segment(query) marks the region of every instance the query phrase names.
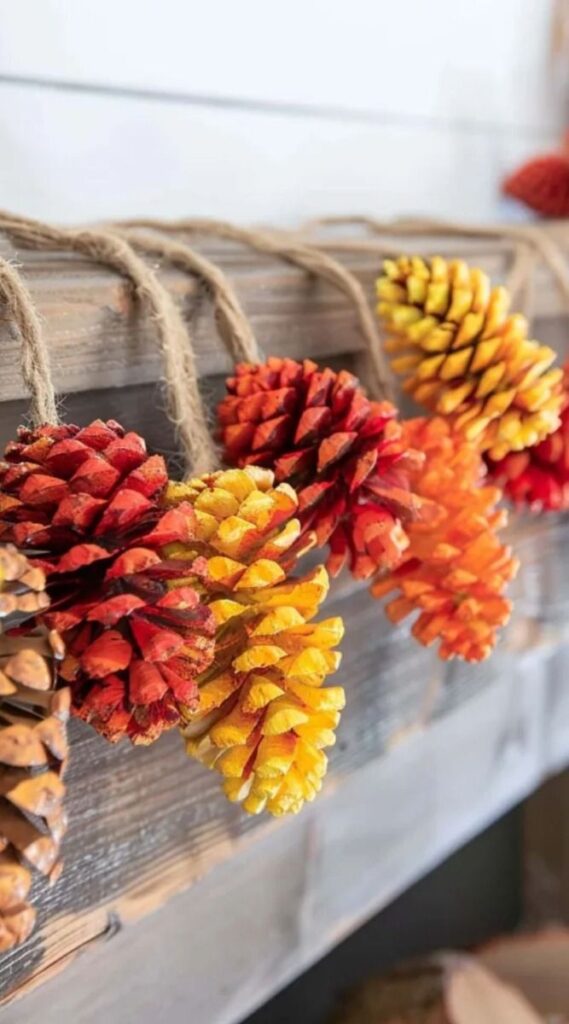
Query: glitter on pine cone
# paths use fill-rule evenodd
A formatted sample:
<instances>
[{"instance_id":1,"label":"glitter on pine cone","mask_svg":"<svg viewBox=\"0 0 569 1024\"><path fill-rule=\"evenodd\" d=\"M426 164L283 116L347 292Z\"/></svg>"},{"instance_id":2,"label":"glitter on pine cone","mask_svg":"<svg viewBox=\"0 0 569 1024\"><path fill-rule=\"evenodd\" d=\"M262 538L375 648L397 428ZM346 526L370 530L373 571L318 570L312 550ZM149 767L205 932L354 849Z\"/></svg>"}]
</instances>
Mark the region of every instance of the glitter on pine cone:
<instances>
[{"instance_id":1,"label":"glitter on pine cone","mask_svg":"<svg viewBox=\"0 0 569 1024\"><path fill-rule=\"evenodd\" d=\"M506 178L502 187L504 193L521 202L532 210L545 217L557 217L564 218L569 216L569 132L560 150L530 159Z\"/></svg>"},{"instance_id":2,"label":"glitter on pine cone","mask_svg":"<svg viewBox=\"0 0 569 1024\"><path fill-rule=\"evenodd\" d=\"M392 365L395 371L406 376L404 387L416 401L435 413L448 417L456 429L495 459L537 444L559 426L562 369L552 367L556 352L527 338L527 323L521 315L508 315L509 295L504 287L491 288L487 275L459 260L448 262L438 256L426 261L416 256L383 261L383 274L377 282L378 313L389 333L385 349L393 354Z\"/></svg>"},{"instance_id":3,"label":"glitter on pine cone","mask_svg":"<svg viewBox=\"0 0 569 1024\"><path fill-rule=\"evenodd\" d=\"M487 461L489 473L503 489L506 496L517 506L527 506L533 511L564 511L569 509L569 362L564 368L563 406L560 426L541 443L520 453L511 453L499 462Z\"/></svg>"},{"instance_id":4,"label":"glitter on pine cone","mask_svg":"<svg viewBox=\"0 0 569 1024\"><path fill-rule=\"evenodd\" d=\"M113 422L96 421L82 429L69 425L20 430L19 440L8 445L0 471L0 537L34 554L34 564L45 570L52 607L44 620L63 635L68 652L60 674L72 687L74 713L85 720L112 742L127 736L135 743L148 743L179 722L179 704L190 705L197 699L196 677L212 660L215 625L212 614L201 605L197 593L188 586L170 594L160 549L167 543L186 539L184 520L161 507L168 480L163 458L147 455L144 439Z\"/></svg>"},{"instance_id":5,"label":"glitter on pine cone","mask_svg":"<svg viewBox=\"0 0 569 1024\"><path fill-rule=\"evenodd\" d=\"M367 399L356 377L346 371L321 370L312 362L270 357L264 365L239 364L227 384L228 394L219 405L218 412L226 463L242 467L256 464L274 470L276 482L289 482L299 494L299 517L303 530L315 530L319 546L329 544L328 570L335 576L347 561L355 578L370 578L379 568L396 566L407 546L406 524L427 513L427 505L409 488L409 472L421 462L422 456L403 444L401 425L396 418L397 410L388 402L374 402Z\"/></svg>"},{"instance_id":6,"label":"glitter on pine cone","mask_svg":"<svg viewBox=\"0 0 569 1024\"><path fill-rule=\"evenodd\" d=\"M312 623L328 590L328 575L322 566L299 578L288 575L298 557L315 539L300 531L297 495L287 483L275 486L272 472L254 466L221 472L169 487L169 500L187 513L188 504L194 507L194 543L169 547L170 558L186 560L189 582L199 588L217 623L215 663L199 678L199 708L184 715L187 753L223 775L226 796L254 815L266 809L272 815L295 813L320 790L328 763L323 749L335 743L335 731L345 699L341 686L323 686L327 676L337 670L341 656L333 649L343 637L343 621L336 617Z\"/></svg>"},{"instance_id":7,"label":"glitter on pine cone","mask_svg":"<svg viewBox=\"0 0 569 1024\"><path fill-rule=\"evenodd\" d=\"M47 603L40 570L30 565L24 556L8 545L0 548L0 953L26 940L34 925L35 909L28 900L34 869L54 882L61 870L60 845L67 823L63 802L66 789L62 781L67 759L66 724L69 712L69 690L56 690L55 662L63 657L63 646L57 634L38 629L33 635L23 635L20 626L24 616L32 614Z\"/></svg>"},{"instance_id":8,"label":"glitter on pine cone","mask_svg":"<svg viewBox=\"0 0 569 1024\"><path fill-rule=\"evenodd\" d=\"M496 508L501 496L501 490L484 482L484 463L475 447L453 432L443 418L421 419L407 421L404 425L407 442L422 449L426 455L425 468L414 483L421 493L438 500L440 518L427 528L415 523L409 530L410 543L403 564L392 573L374 582L371 589L375 597L382 598L395 591L396 595L385 607L390 622L397 623L413 612L420 612L412 628L413 637L426 646L440 640L439 654L444 660L456 657L475 662L486 659L496 643L498 630L509 620L511 604L504 596L505 586L517 573L518 565L509 548L500 543L496 532L507 523L507 512Z\"/></svg>"}]
</instances>

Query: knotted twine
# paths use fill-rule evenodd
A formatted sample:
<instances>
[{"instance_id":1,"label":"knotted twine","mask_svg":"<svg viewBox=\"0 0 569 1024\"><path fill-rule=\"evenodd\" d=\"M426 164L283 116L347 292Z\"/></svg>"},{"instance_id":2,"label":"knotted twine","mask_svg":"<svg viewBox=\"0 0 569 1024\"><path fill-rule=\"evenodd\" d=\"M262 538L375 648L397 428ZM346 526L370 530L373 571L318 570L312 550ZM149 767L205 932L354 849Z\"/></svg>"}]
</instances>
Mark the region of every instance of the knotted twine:
<instances>
[{"instance_id":1,"label":"knotted twine","mask_svg":"<svg viewBox=\"0 0 569 1024\"><path fill-rule=\"evenodd\" d=\"M185 324L172 298L153 272L135 252L126 240L108 229L62 228L0 211L0 230L27 248L38 250L74 251L115 270L131 282L137 295L149 310L157 330L164 364L169 416L176 428L188 466L198 475L215 465L216 455L199 389L193 351ZM23 345L22 372L32 394L34 423L57 422L55 401L45 346L31 297L25 288L17 290L19 303L18 312Z\"/></svg>"},{"instance_id":2,"label":"knotted twine","mask_svg":"<svg viewBox=\"0 0 569 1024\"><path fill-rule=\"evenodd\" d=\"M250 229L227 222L207 219L186 219L174 221L140 218L121 222L121 228L132 229L149 228L166 234L189 233L241 243L259 252L275 256L303 269L312 275L322 278L338 288L353 304L359 328L365 342L373 377L371 390L376 398L392 398L391 378L386 366L377 326L362 286L355 276L345 267L326 253L303 242L299 242L284 232ZM214 291L213 282L209 285Z\"/></svg>"}]
</instances>

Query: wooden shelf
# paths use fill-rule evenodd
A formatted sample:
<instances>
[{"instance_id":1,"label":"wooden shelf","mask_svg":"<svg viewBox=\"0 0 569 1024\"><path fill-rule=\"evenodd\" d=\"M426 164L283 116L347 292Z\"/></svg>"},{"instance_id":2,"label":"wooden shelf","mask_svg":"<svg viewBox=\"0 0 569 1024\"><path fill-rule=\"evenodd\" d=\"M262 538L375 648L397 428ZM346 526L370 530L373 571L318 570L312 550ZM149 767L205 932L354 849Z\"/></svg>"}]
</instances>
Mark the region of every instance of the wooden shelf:
<instances>
[{"instance_id":1,"label":"wooden shelf","mask_svg":"<svg viewBox=\"0 0 569 1024\"><path fill-rule=\"evenodd\" d=\"M517 613L492 661L479 666L445 665L410 641L407 629L391 630L364 588L345 578L335 583L328 611L345 616L348 626L341 676L349 697L323 796L296 819L279 822L248 818L222 798L216 777L186 759L179 737L170 734L150 749L111 748L80 723L73 724L69 779L71 827L65 842L65 875L52 890L41 890L39 927L27 943L0 961L0 993L11 1002L2 1009L2 1023L50 1024L63 1019L93 1024L128 1006L120 1019L147 1021L159 1013L175 1024L191 1018L197 1024L234 1024L456 848L569 761L569 699L559 681L569 589L565 587L566 523L554 519L513 523L512 533L525 564L517 588ZM85 421L94 414L112 416L146 433L150 444L174 456L175 444L155 384L160 372L153 335L123 286L112 274L74 257L18 253L47 326L57 378L66 389L68 418ZM361 347L352 311L331 286L310 281L300 272L234 248L202 246L229 270L266 350L356 364ZM202 374L222 374L230 364L216 337L208 304L200 301L194 281L164 270L164 279L191 316ZM15 343L4 324L0 334L6 357L0 365L0 442L8 440L24 410ZM559 339L564 332L551 282L540 296L540 326ZM378 258L372 252L347 258L370 292ZM479 261L503 274L504 257L476 243ZM217 383L209 379L203 389L213 397ZM15 254L6 241L1 251Z\"/></svg>"}]
</instances>

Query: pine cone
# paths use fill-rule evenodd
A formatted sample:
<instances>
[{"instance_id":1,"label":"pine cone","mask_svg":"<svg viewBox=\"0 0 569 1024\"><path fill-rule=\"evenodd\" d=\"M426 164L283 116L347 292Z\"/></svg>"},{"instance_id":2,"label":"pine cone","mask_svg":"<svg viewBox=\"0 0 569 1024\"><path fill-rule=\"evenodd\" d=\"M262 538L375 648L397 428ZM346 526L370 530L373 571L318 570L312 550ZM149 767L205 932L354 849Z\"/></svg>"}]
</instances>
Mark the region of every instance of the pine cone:
<instances>
[{"instance_id":1,"label":"pine cone","mask_svg":"<svg viewBox=\"0 0 569 1024\"><path fill-rule=\"evenodd\" d=\"M506 178L503 184L503 192L523 203L532 210L546 217L555 217L564 218L569 216L569 154L565 151L536 157L528 161Z\"/></svg>"},{"instance_id":2,"label":"pine cone","mask_svg":"<svg viewBox=\"0 0 569 1024\"><path fill-rule=\"evenodd\" d=\"M459 657L469 661L481 661L489 655L496 642L498 629L508 621L512 605L503 595L506 584L517 574L518 562L497 538L497 532L507 522L507 512L495 508L501 496L499 489L484 484L484 465L476 448L453 432L445 419L413 419L404 424L407 443L426 452L425 468L413 481L413 486L428 497L436 497L440 510L439 519L426 528L414 523L409 529L410 544L402 565L384 578L378 579L371 588L374 596L381 598L393 591L400 592L386 607L388 618L395 624L412 612L420 612L412 628L413 636L427 646L440 639L439 655L444 659Z\"/></svg>"},{"instance_id":3,"label":"pine cone","mask_svg":"<svg viewBox=\"0 0 569 1024\"><path fill-rule=\"evenodd\" d=\"M396 566L407 546L406 523L426 513L425 504L410 490L408 472L422 462L420 454L405 448L395 408L388 402L369 402L355 377L346 371L321 370L309 359L302 363L273 357L261 366L238 364L235 376L227 381L228 394L219 406L218 412L227 463L242 467L254 463L274 470L277 482L289 482L298 492L300 521L304 531L315 530L319 546L329 543L330 555L327 565L332 575L338 573L347 559L355 578L368 578L380 568Z\"/></svg>"},{"instance_id":4,"label":"pine cone","mask_svg":"<svg viewBox=\"0 0 569 1024\"><path fill-rule=\"evenodd\" d=\"M196 676L206 668L213 656L214 619L190 587L179 589L174 596L168 590L161 552L164 543L186 540L184 519L167 512L161 504L168 480L163 458L147 455L143 439L114 422L96 421L82 430L75 426L42 427L34 431L21 429L18 441L7 446L5 463L0 466L0 537L36 553L34 562L45 570L53 609L44 620L63 635L68 653L60 673L72 686L73 710L112 742L128 735L134 743L148 743L179 722L178 704L190 705L197 699Z\"/></svg>"},{"instance_id":5,"label":"pine cone","mask_svg":"<svg viewBox=\"0 0 569 1024\"><path fill-rule=\"evenodd\" d=\"M390 334L385 347L397 357L391 361L395 371L408 375L404 387L418 402L434 412L447 416L455 427L494 459L501 459L508 453L535 445L558 427L561 402L560 383L563 371L550 367L556 358L553 349L527 339L527 323L521 315L507 315L509 297L505 288L492 288L486 275L458 260L448 263L439 257L426 261L419 258L400 257L397 261L385 260L383 276L377 282L378 312Z\"/></svg>"},{"instance_id":6,"label":"pine cone","mask_svg":"<svg viewBox=\"0 0 569 1024\"><path fill-rule=\"evenodd\" d=\"M57 635L38 632L36 636L0 635L0 952L5 951L22 942L32 931L36 913L28 901L32 867L54 881L60 871L59 851L66 824L63 802L65 790L62 780L67 757L66 723L69 709L69 691L55 691L54 661L63 657L63 647ZM13 549L0 547L0 606L4 611L0 624L10 627L26 613L45 606L46 597L42 589L42 573Z\"/></svg>"},{"instance_id":7,"label":"pine cone","mask_svg":"<svg viewBox=\"0 0 569 1024\"><path fill-rule=\"evenodd\" d=\"M297 494L285 483L273 489L273 474L256 466L241 470L229 470L170 487L169 498L187 516L188 502L193 508L194 543L170 547L170 558L186 559L188 578L201 592L217 622L216 655L213 665L200 677L198 710L184 714L187 753L223 774L225 794L253 814L266 809L273 814L295 813L320 790L327 763L323 748L335 743L334 731L345 699L342 687L323 687L326 676L337 669L341 656L332 650L343 636L343 624L339 617L311 623L328 589L327 573L321 566L301 579L286 575L302 549L314 539L299 531Z\"/></svg>"},{"instance_id":8,"label":"pine cone","mask_svg":"<svg viewBox=\"0 0 569 1024\"><path fill-rule=\"evenodd\" d=\"M487 463L490 474L503 488L506 495L515 505L528 505L532 510L557 511L569 509L569 362L564 369L563 404L560 427L537 446L518 453L511 453L498 463L488 459Z\"/></svg>"},{"instance_id":9,"label":"pine cone","mask_svg":"<svg viewBox=\"0 0 569 1024\"><path fill-rule=\"evenodd\" d=\"M4 631L14 628L23 620L39 613L49 606L49 599L45 591L45 576L40 568L32 566L28 559L17 550L12 544L0 545L0 626Z\"/></svg>"}]
</instances>

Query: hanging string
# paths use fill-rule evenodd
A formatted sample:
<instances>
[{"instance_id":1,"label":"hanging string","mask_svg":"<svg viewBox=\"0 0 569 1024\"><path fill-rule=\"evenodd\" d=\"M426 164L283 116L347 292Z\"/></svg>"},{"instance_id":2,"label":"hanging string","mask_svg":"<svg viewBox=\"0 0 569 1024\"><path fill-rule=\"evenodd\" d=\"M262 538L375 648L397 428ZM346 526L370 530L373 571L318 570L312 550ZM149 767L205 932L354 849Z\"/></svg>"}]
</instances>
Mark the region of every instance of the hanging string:
<instances>
[{"instance_id":1,"label":"hanging string","mask_svg":"<svg viewBox=\"0 0 569 1024\"><path fill-rule=\"evenodd\" d=\"M34 426L46 424L56 424L58 420L55 391L51 375L48 350L40 321L31 296L18 270L11 263L0 257L0 296L7 306L9 315L15 324L20 336L21 352L20 362L22 375L25 385L31 396L30 417Z\"/></svg>"},{"instance_id":2,"label":"hanging string","mask_svg":"<svg viewBox=\"0 0 569 1024\"><path fill-rule=\"evenodd\" d=\"M275 256L303 269L314 276L323 278L341 291L353 304L360 330L366 344L374 379L372 389L377 397L392 398L392 387L376 323L369 306L363 287L351 272L326 253L304 242L300 242L287 233L246 228L223 221L204 219L186 219L174 221L166 221L140 218L121 222L123 227L138 228L149 228L168 233L182 233L186 232L233 241L246 245L260 252Z\"/></svg>"},{"instance_id":3,"label":"hanging string","mask_svg":"<svg viewBox=\"0 0 569 1024\"><path fill-rule=\"evenodd\" d=\"M126 239L132 246L149 255L154 255L164 259L181 270L198 277L206 286L214 305L214 313L220 336L228 349L234 362L261 363L263 358L251 326L232 285L225 273L214 263L198 253L185 243L152 233L131 229L115 228L116 232Z\"/></svg>"},{"instance_id":4,"label":"hanging string","mask_svg":"<svg viewBox=\"0 0 569 1024\"><path fill-rule=\"evenodd\" d=\"M569 308L569 268L564 254L560 246L551 236L545 227L538 224L512 224L490 225L425 218L402 218L391 221L382 221L368 216L351 215L325 217L307 221L299 238L310 240L311 244L335 247L337 243L328 239L314 239L312 232L322 227L335 226L357 226L366 228L373 236L378 235L390 237L415 237L419 236L489 238L509 243L514 256L514 264L516 277L513 283L515 287L527 288L536 257L548 267L567 307ZM337 245L345 251L369 251L369 247L352 240L348 241L343 240ZM529 249L533 254L534 260L526 260L523 279L518 273L524 259L523 251ZM393 249L380 242L378 247L380 255L393 256ZM559 229L569 242L569 232L566 225L559 225Z\"/></svg>"},{"instance_id":5,"label":"hanging string","mask_svg":"<svg viewBox=\"0 0 569 1024\"><path fill-rule=\"evenodd\" d=\"M78 229L57 227L0 211L0 229L27 248L43 250L71 250L86 256L96 262L112 268L131 281L138 296L150 311L157 328L164 365L170 417L176 428L187 461L194 473L200 473L212 468L217 459L197 381L197 375L187 375L187 353L190 341L183 319L170 295L152 271L125 240L108 229Z\"/></svg>"}]
</instances>

